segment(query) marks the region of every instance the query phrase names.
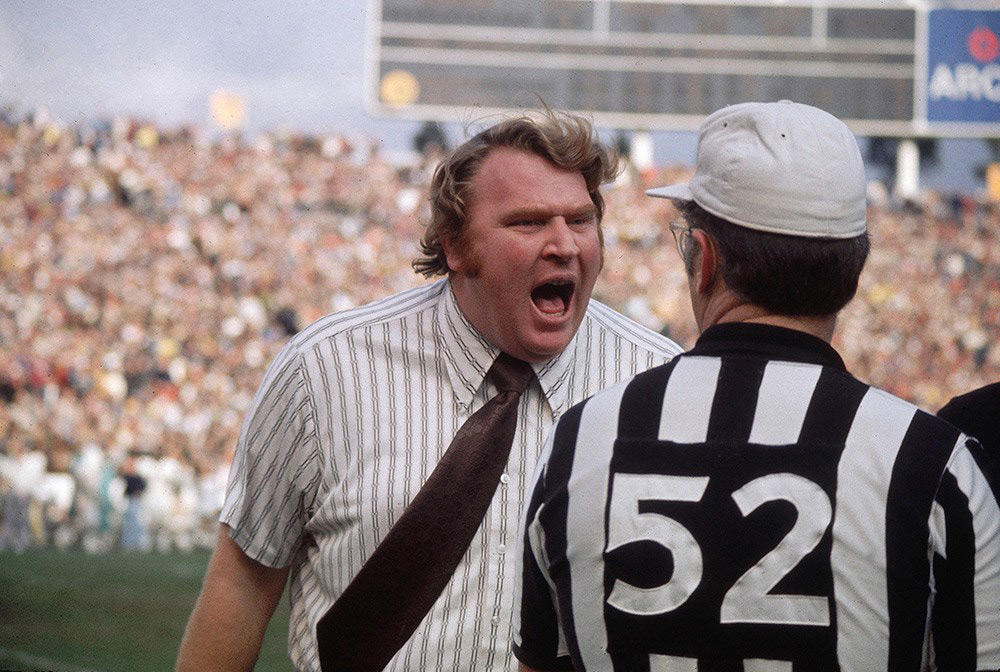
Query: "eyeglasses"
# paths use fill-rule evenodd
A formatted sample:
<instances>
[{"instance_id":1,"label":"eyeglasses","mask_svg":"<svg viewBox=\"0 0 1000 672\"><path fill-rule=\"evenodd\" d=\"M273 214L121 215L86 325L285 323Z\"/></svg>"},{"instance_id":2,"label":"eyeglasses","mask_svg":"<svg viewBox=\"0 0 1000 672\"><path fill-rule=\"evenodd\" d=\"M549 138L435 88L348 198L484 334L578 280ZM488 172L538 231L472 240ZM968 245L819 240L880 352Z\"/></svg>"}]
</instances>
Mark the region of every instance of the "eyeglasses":
<instances>
[{"instance_id":1,"label":"eyeglasses","mask_svg":"<svg viewBox=\"0 0 1000 672\"><path fill-rule=\"evenodd\" d=\"M678 220L669 222L668 226L673 237L679 254L683 260L687 259L686 249L691 235L692 228L681 220Z\"/></svg>"}]
</instances>

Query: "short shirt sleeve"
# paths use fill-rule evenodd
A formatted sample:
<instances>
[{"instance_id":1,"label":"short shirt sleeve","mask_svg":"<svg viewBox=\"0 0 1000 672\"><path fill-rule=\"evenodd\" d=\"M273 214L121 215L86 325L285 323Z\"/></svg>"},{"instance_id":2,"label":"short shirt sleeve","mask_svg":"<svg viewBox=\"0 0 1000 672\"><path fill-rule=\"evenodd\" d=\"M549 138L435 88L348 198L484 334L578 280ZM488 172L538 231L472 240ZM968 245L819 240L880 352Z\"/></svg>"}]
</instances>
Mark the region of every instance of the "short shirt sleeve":
<instances>
[{"instance_id":1,"label":"short shirt sleeve","mask_svg":"<svg viewBox=\"0 0 1000 672\"><path fill-rule=\"evenodd\" d=\"M230 472L225 503L219 520L232 528L231 536L249 557L269 567L287 567L300 543L316 497L321 475L315 428L315 415L307 379L300 359L291 344L270 366L245 419Z\"/></svg>"}]
</instances>

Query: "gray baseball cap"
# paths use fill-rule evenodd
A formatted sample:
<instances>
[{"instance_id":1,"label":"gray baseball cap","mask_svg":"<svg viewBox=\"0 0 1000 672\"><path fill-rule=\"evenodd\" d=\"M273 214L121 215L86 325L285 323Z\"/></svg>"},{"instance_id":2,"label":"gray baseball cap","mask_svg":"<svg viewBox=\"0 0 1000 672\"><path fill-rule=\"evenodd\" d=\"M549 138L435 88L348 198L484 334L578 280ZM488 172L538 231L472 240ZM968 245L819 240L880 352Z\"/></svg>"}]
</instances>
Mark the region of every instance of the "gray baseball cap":
<instances>
[{"instance_id":1,"label":"gray baseball cap","mask_svg":"<svg viewBox=\"0 0 1000 672\"><path fill-rule=\"evenodd\" d=\"M866 232L866 183L863 163L856 139L844 123L823 110L788 100L774 103L744 103L723 108L708 116L700 126L695 172L690 182L646 190L646 195L680 201L693 201L709 212L735 224L758 230L789 235L819 238L851 238Z\"/></svg>"}]
</instances>

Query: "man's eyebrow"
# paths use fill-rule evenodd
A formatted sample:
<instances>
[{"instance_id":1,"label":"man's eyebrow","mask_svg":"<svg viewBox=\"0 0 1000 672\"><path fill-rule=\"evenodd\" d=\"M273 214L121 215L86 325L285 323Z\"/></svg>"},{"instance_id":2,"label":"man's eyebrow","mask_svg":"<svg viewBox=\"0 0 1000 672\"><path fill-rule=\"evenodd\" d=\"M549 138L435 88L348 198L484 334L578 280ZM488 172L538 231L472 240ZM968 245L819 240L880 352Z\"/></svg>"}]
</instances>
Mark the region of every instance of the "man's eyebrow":
<instances>
[{"instance_id":1,"label":"man's eyebrow","mask_svg":"<svg viewBox=\"0 0 1000 672\"><path fill-rule=\"evenodd\" d=\"M504 214L503 219L509 221L525 219L530 219L547 218L556 215L561 215L567 217L574 218L586 216L596 216L597 212L596 205L589 203L580 207L571 209L567 212L560 212L547 208L542 207L536 208L530 207L513 209Z\"/></svg>"}]
</instances>

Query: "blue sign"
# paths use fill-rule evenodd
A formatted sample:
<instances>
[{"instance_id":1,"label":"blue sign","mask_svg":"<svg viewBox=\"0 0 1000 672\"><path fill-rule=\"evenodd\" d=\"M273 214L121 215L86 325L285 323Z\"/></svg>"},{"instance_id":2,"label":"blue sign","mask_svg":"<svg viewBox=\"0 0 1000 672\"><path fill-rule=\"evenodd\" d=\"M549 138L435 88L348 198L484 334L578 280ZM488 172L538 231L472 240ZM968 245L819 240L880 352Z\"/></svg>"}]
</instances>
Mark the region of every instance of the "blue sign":
<instances>
[{"instance_id":1,"label":"blue sign","mask_svg":"<svg viewBox=\"0 0 1000 672\"><path fill-rule=\"evenodd\" d=\"M1000 11L983 11L943 9L930 11L928 17L927 119L931 122L965 122L1000 123Z\"/></svg>"}]
</instances>

